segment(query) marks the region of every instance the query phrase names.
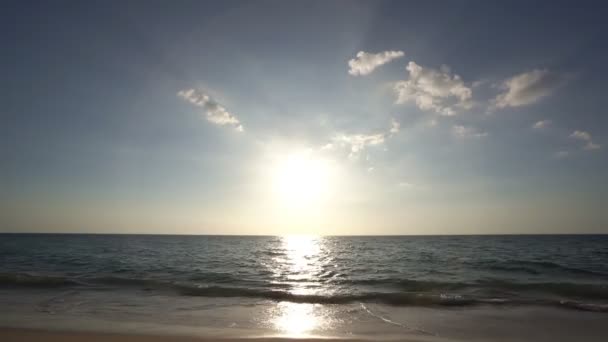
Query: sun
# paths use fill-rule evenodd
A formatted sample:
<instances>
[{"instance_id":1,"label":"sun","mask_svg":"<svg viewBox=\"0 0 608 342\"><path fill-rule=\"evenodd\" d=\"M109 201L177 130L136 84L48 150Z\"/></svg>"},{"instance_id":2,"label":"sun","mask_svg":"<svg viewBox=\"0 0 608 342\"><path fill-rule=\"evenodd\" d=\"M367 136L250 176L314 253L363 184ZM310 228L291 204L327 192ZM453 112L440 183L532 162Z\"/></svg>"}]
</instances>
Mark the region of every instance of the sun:
<instances>
[{"instance_id":1,"label":"sun","mask_svg":"<svg viewBox=\"0 0 608 342\"><path fill-rule=\"evenodd\" d=\"M302 153L292 153L278 160L274 168L272 177L273 189L279 201L288 206L306 207L321 203L327 199L330 194L333 170L329 161L315 157L310 153L300 152Z\"/></svg>"}]
</instances>

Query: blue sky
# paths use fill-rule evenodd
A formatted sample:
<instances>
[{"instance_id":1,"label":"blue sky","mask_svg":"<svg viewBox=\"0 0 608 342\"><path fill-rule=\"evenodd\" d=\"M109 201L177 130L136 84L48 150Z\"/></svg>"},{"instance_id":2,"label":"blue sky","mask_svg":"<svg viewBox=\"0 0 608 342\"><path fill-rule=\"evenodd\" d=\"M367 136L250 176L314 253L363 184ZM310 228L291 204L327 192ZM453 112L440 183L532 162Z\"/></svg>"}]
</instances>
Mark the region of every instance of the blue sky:
<instances>
[{"instance_id":1,"label":"blue sky","mask_svg":"<svg viewBox=\"0 0 608 342\"><path fill-rule=\"evenodd\" d=\"M331 234L608 233L608 157L608 121L605 108L607 8L600 2L540 2L512 1L414 2L365 1L273 2L63 1L53 2L5 2L1 17L1 53L0 172L0 231L255 234L317 233Z\"/></svg>"}]
</instances>

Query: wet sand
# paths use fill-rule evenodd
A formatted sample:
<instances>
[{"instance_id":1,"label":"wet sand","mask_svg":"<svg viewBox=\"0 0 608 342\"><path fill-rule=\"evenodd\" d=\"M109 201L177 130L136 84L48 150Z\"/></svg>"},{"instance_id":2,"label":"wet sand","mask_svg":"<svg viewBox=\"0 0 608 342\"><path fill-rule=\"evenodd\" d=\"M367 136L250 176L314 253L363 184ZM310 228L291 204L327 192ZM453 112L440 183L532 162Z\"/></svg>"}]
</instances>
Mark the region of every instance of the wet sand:
<instances>
[{"instance_id":1,"label":"wet sand","mask_svg":"<svg viewBox=\"0 0 608 342\"><path fill-rule=\"evenodd\" d=\"M6 306L0 316L0 341L5 342L19 341L66 342L88 341L97 342L149 341L153 342L240 341L406 341L415 342L568 342L572 341L605 342L608 335L608 314L541 307L482 306L463 309L406 307L393 307L369 304L365 306L369 312L362 309L360 305L313 306L313 311L299 311L310 307L303 304L296 304L289 316L279 316L280 321L273 321L274 316L267 314L283 304L271 302L252 306L234 306L216 307L212 310L189 311L180 315L168 315L161 311L95 313L51 312ZM317 329L311 324L315 320L326 320L327 326L319 325Z\"/></svg>"},{"instance_id":2,"label":"wet sand","mask_svg":"<svg viewBox=\"0 0 608 342\"><path fill-rule=\"evenodd\" d=\"M229 342L233 341L260 342L274 342L297 341L302 342L323 341L327 341L332 339L318 338L275 338L271 337L265 338L214 338L183 336L155 335L120 334L112 333L84 332L48 331L43 330L27 329L0 328L0 340L4 342L37 342L41 341L50 342L80 342L84 341L91 342L190 342ZM341 341L355 342L365 340L339 339Z\"/></svg>"}]
</instances>

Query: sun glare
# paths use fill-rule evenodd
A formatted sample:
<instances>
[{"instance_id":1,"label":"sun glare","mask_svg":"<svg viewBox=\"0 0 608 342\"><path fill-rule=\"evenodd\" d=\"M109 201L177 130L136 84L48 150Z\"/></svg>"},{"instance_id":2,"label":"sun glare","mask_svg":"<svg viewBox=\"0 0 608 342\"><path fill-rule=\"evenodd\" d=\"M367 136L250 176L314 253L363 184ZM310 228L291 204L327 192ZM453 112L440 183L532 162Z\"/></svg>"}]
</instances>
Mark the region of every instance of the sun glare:
<instances>
[{"instance_id":1,"label":"sun glare","mask_svg":"<svg viewBox=\"0 0 608 342\"><path fill-rule=\"evenodd\" d=\"M310 284L319 272L322 266L319 260L321 249L322 239L316 236L304 235L291 235L282 237L282 242L285 253L285 259L275 259L280 261L280 265L287 268L278 267L274 270L287 276L291 285L290 293L297 295L308 295L316 293L313 289L309 288ZM272 321L277 329L288 336L300 338L309 336L315 330L328 323L320 314L314 304L306 303L300 303L280 302L276 307L275 316Z\"/></svg>"},{"instance_id":2,"label":"sun glare","mask_svg":"<svg viewBox=\"0 0 608 342\"><path fill-rule=\"evenodd\" d=\"M277 314L273 321L275 327L280 331L288 336L298 338L307 337L314 329L318 327L320 323L320 319L315 312L315 308L313 304L303 303L280 302L277 306Z\"/></svg>"},{"instance_id":3,"label":"sun glare","mask_svg":"<svg viewBox=\"0 0 608 342\"><path fill-rule=\"evenodd\" d=\"M332 170L329 162L325 160L316 158L309 153L300 153L296 154L291 154L284 158L278 161L274 169L273 180L273 185L275 193L280 201L285 205L299 207L307 207L321 202L327 199L330 193Z\"/></svg>"}]
</instances>

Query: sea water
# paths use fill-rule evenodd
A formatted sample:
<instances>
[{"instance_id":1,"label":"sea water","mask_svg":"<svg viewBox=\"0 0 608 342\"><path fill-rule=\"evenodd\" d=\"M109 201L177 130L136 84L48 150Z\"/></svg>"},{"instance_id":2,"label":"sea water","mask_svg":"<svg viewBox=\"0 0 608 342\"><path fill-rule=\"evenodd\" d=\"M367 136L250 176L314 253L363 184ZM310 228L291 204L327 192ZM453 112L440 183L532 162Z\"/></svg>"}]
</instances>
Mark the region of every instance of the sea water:
<instances>
[{"instance_id":1,"label":"sea water","mask_svg":"<svg viewBox=\"0 0 608 342\"><path fill-rule=\"evenodd\" d=\"M438 315L446 322L464 320L488 320L498 312L520 318L535 312L542 312L544 318L556 315L567 321L575 317L598 321L600 331L605 324L608 308L608 236L597 235L573 236L381 236L374 237L254 236L84 235L0 234L0 241L0 325L18 325L42 316L47 321L115 322L116 326L133 324L190 329L203 328L220 331L252 331L300 336L387 333L396 337L402 332L433 336L453 333L455 323L446 328L436 324Z\"/></svg>"}]
</instances>

